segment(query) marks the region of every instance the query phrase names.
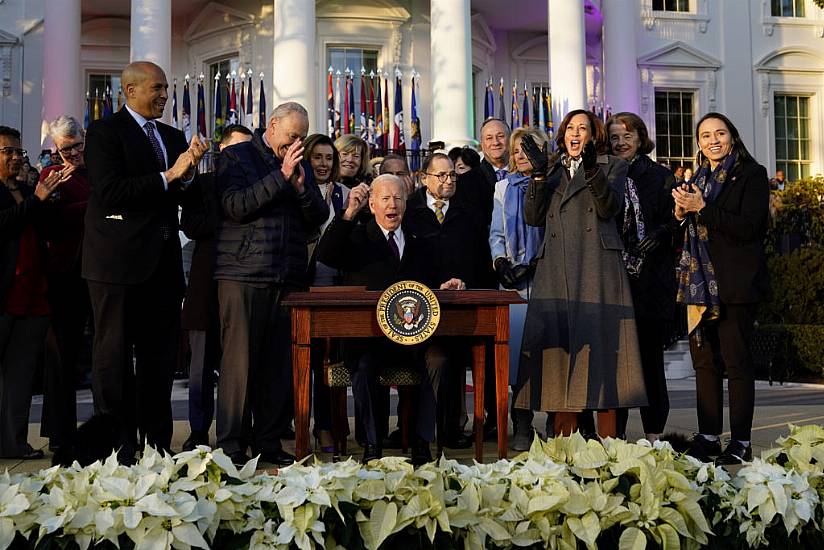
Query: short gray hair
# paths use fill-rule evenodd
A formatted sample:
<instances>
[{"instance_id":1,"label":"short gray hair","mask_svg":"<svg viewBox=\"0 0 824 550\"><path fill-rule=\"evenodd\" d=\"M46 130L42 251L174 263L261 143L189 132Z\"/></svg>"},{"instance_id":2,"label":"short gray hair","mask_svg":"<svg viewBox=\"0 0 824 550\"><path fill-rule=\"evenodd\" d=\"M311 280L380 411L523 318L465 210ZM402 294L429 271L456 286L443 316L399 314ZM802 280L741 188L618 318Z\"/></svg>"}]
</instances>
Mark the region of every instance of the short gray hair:
<instances>
[{"instance_id":1,"label":"short gray hair","mask_svg":"<svg viewBox=\"0 0 824 550\"><path fill-rule=\"evenodd\" d=\"M308 111L299 103L290 101L278 105L271 114L270 118L279 119L289 116L293 113L297 113L307 118L308 120Z\"/></svg>"},{"instance_id":2,"label":"short gray hair","mask_svg":"<svg viewBox=\"0 0 824 550\"><path fill-rule=\"evenodd\" d=\"M49 124L49 134L53 140L57 137L80 137L81 139L85 137L85 131L79 121L70 115L61 115Z\"/></svg>"},{"instance_id":3,"label":"short gray hair","mask_svg":"<svg viewBox=\"0 0 824 550\"><path fill-rule=\"evenodd\" d=\"M402 192L403 198L406 199L405 186L403 180L399 177L392 174L381 174L372 180L370 187L374 188L377 184L385 182L390 182L395 183L399 187Z\"/></svg>"}]
</instances>

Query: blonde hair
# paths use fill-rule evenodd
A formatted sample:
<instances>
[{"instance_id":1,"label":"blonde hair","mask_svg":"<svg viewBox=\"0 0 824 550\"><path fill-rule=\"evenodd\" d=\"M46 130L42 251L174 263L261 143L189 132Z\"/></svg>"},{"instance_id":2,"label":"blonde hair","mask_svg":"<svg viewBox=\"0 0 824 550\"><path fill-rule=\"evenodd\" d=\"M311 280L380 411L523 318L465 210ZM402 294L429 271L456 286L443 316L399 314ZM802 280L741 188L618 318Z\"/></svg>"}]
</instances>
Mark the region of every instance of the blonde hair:
<instances>
[{"instance_id":1,"label":"blonde hair","mask_svg":"<svg viewBox=\"0 0 824 550\"><path fill-rule=\"evenodd\" d=\"M355 177L360 180L364 180L367 176L371 175L371 171L369 147L366 141L353 134L345 134L335 140L334 144L339 153L346 153L358 152L361 156L361 163L358 172Z\"/></svg>"},{"instance_id":2,"label":"blonde hair","mask_svg":"<svg viewBox=\"0 0 824 550\"><path fill-rule=\"evenodd\" d=\"M509 149L510 153L509 158L508 168L509 173L516 173L517 171L514 152L516 143L525 135L530 135L534 140L536 144L539 148L543 148L544 144L548 143L548 137L542 130L531 127L519 127L513 131L509 138Z\"/></svg>"}]
</instances>

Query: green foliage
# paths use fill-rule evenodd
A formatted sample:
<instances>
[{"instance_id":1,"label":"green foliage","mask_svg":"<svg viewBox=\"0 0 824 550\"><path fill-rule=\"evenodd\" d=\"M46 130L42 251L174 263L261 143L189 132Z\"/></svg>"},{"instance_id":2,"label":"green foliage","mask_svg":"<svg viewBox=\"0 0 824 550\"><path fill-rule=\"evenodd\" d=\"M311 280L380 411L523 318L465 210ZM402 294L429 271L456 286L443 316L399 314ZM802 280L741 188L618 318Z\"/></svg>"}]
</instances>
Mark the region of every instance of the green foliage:
<instances>
[{"instance_id":1,"label":"green foliage","mask_svg":"<svg viewBox=\"0 0 824 550\"><path fill-rule=\"evenodd\" d=\"M769 252L777 252L781 250L782 241L788 236L795 236L803 246L824 248L824 178L820 177L810 178L787 184L785 191L774 191L771 201L775 210L772 227L769 234L767 246Z\"/></svg>"},{"instance_id":2,"label":"green foliage","mask_svg":"<svg viewBox=\"0 0 824 550\"><path fill-rule=\"evenodd\" d=\"M803 248L786 255L772 256L768 261L768 266L773 295L770 301L763 303L759 315L760 322L770 324L775 323L824 325L824 249Z\"/></svg>"},{"instance_id":3,"label":"green foliage","mask_svg":"<svg viewBox=\"0 0 824 550\"><path fill-rule=\"evenodd\" d=\"M788 357L777 357L778 361L790 361L793 366L802 368L815 374L824 376L824 356L821 352L824 339L824 325L802 325L798 324L788 325L765 325L758 328L759 333L774 332L787 333L789 340Z\"/></svg>"},{"instance_id":4,"label":"green foliage","mask_svg":"<svg viewBox=\"0 0 824 550\"><path fill-rule=\"evenodd\" d=\"M824 0L813 0L813 3L818 7L824 9Z\"/></svg>"}]
</instances>

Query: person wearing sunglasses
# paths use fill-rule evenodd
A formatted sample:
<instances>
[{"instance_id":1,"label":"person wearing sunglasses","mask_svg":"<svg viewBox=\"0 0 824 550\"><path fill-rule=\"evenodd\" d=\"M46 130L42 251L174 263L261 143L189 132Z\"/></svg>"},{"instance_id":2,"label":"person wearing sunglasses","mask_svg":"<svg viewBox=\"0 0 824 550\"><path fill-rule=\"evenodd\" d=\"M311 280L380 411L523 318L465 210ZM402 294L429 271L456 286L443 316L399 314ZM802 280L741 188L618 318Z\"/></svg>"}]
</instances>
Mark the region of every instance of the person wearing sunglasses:
<instances>
[{"instance_id":1,"label":"person wearing sunglasses","mask_svg":"<svg viewBox=\"0 0 824 550\"><path fill-rule=\"evenodd\" d=\"M62 115L49 124L50 134L62 162L48 166L41 171L40 182L57 174L64 180L58 192L52 193L54 215L50 217L47 235L48 257L48 295L51 312L51 328L55 338L49 340L55 347L60 360L47 360L44 379L44 403L41 435L50 438L50 448L55 449L71 443L77 424L75 390L78 377L78 360L84 340L83 333L92 313L87 285L80 273L82 244L86 207L91 190L88 182L84 157L85 133L81 122L69 115Z\"/></svg>"},{"instance_id":2,"label":"person wearing sunglasses","mask_svg":"<svg viewBox=\"0 0 824 550\"><path fill-rule=\"evenodd\" d=\"M46 296L46 273L45 243L43 239L43 224L50 214L47 199L62 182L61 178L54 174L40 182L34 189L18 184L16 177L27 155L20 145L20 132L13 128L0 125L0 458L43 459L43 451L32 447L27 441L30 407L38 356L42 348L49 322L49 306Z\"/></svg>"}]
</instances>

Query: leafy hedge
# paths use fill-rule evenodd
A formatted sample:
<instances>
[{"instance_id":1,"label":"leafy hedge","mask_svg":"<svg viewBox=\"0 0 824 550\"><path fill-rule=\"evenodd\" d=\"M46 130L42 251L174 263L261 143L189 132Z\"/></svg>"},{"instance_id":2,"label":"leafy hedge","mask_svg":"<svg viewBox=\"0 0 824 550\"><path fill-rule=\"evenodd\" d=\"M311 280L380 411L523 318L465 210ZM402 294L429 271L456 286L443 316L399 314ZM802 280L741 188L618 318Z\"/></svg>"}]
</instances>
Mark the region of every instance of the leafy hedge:
<instances>
[{"instance_id":1,"label":"leafy hedge","mask_svg":"<svg viewBox=\"0 0 824 550\"><path fill-rule=\"evenodd\" d=\"M785 235L793 235L801 246L823 248L824 244L824 178L816 177L793 182L787 185L783 191L773 191L772 205L775 211L773 217L767 248L771 253L781 250L781 242Z\"/></svg>"},{"instance_id":2,"label":"leafy hedge","mask_svg":"<svg viewBox=\"0 0 824 550\"><path fill-rule=\"evenodd\" d=\"M172 457L147 448L137 466L119 466L114 457L86 468L50 468L31 475L0 475L0 548L69 549L187 549L193 547L229 549L318 548L372 549L383 548L529 548L642 550L647 547L665 549L711 547L719 550L747 548L824 548L824 470L824 427L791 427L791 436L777 440L777 446L731 476L726 470L678 454L666 443L629 443L619 440L587 441L579 435L534 442L530 451L512 460L468 466L444 459L415 470L402 458L388 457L364 467L355 462L297 464L273 474L255 474L255 460L238 470L222 452L204 447Z\"/></svg>"},{"instance_id":3,"label":"leafy hedge","mask_svg":"<svg viewBox=\"0 0 824 550\"><path fill-rule=\"evenodd\" d=\"M824 354L822 354L822 344L824 340L824 325L767 325L758 327L756 338L767 333L775 332L782 333L788 340L788 346L775 350L771 350L774 354L772 358L776 365L786 366L787 361L793 367L799 367L816 374L824 376ZM769 356L761 359L769 360ZM782 356L785 352L787 356Z\"/></svg>"}]
</instances>

